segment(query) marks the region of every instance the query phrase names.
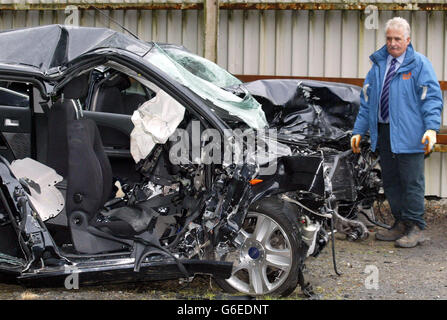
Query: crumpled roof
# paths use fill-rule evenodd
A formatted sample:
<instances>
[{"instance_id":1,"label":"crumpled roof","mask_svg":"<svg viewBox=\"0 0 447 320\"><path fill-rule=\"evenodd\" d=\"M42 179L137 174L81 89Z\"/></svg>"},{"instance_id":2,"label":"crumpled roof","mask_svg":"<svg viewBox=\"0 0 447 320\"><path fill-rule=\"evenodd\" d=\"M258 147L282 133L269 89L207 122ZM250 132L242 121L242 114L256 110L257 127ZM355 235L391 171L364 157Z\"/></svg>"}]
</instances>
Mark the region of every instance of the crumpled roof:
<instances>
[{"instance_id":1,"label":"crumpled roof","mask_svg":"<svg viewBox=\"0 0 447 320\"><path fill-rule=\"evenodd\" d=\"M93 49L102 48L117 48L127 50L142 56L151 48L151 44L149 44L119 32L104 28L77 27L73 26L57 25L48 25L37 27L20 29L0 32L0 63L7 64L19 64L33 66L45 72L53 68L62 66L73 60L83 54Z\"/></svg>"}]
</instances>

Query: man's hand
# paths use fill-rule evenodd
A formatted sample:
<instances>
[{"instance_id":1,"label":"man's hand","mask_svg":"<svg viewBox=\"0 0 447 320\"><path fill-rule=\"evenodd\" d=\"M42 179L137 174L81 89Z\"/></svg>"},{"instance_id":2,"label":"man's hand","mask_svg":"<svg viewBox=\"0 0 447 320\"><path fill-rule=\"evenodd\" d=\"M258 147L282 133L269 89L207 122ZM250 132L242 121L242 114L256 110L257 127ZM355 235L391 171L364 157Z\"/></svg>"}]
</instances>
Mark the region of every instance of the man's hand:
<instances>
[{"instance_id":1,"label":"man's hand","mask_svg":"<svg viewBox=\"0 0 447 320\"><path fill-rule=\"evenodd\" d=\"M351 146L353 153L360 153L360 147L361 135L359 134L352 136L351 141Z\"/></svg>"},{"instance_id":2,"label":"man's hand","mask_svg":"<svg viewBox=\"0 0 447 320\"><path fill-rule=\"evenodd\" d=\"M430 153L433 147L436 142L436 131L432 130L428 130L424 133L421 143L424 144L424 150L426 155ZM427 142L428 139L428 144Z\"/></svg>"}]
</instances>

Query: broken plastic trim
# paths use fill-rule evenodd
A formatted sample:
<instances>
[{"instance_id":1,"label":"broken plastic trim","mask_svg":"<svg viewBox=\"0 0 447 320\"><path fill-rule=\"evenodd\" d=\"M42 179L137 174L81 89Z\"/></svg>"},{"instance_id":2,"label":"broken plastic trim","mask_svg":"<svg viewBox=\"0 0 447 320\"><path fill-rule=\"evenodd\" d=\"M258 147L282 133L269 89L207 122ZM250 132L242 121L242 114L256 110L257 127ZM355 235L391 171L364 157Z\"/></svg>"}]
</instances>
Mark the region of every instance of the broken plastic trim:
<instances>
[{"instance_id":1,"label":"broken plastic trim","mask_svg":"<svg viewBox=\"0 0 447 320\"><path fill-rule=\"evenodd\" d=\"M12 162L10 168L16 178L28 185L28 197L31 203L36 210L43 222L47 220L47 219L56 217L60 213L61 213L65 205L65 201L60 191L54 186L63 180L63 177L57 174L55 170L30 158L24 158Z\"/></svg>"}]
</instances>

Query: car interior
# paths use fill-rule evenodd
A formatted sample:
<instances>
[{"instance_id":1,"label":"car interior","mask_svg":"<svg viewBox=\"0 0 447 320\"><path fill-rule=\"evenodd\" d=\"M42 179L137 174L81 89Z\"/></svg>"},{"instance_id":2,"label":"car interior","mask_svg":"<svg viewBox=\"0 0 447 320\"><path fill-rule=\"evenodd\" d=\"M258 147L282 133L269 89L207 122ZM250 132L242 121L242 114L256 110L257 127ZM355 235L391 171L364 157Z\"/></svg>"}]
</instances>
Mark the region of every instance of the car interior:
<instances>
[{"instance_id":1,"label":"car interior","mask_svg":"<svg viewBox=\"0 0 447 320\"><path fill-rule=\"evenodd\" d=\"M169 226L182 216L186 202L195 203L189 200L177 202L177 206L173 206L172 199L179 192L163 192L156 202L156 207L171 207L171 213L157 222L165 227L155 226L153 208L150 202L141 201L138 208L124 206L117 196L117 191L123 192L124 186L135 195L144 177L140 169L144 160L136 164L130 153L130 133L133 126L131 116L141 105L156 96L155 91L138 81L120 70L108 67L100 66L81 73L67 83L60 89L51 105L37 101L34 105L42 108L30 108L35 123L32 138L36 149L31 157L53 169L64 179L55 185L65 198L65 209L57 216L44 221L57 244L65 251L75 254L92 254L128 250L132 243L128 238L143 233L153 223L152 229L157 228L158 236L172 236L173 228ZM165 145L157 145L147 159L157 152L155 173L153 181L165 189L173 185L172 177L181 169L170 164L166 157L169 143ZM187 111L179 127L186 128L193 118Z\"/></svg>"}]
</instances>

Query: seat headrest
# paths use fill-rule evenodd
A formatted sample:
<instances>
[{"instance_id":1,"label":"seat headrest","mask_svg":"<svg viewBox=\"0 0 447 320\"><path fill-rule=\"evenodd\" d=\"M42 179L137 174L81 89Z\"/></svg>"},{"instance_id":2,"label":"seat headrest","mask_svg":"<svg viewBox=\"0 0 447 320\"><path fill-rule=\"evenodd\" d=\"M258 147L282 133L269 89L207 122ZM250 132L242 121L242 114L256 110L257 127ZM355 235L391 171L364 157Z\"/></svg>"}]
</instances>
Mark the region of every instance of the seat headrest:
<instances>
[{"instance_id":1,"label":"seat headrest","mask_svg":"<svg viewBox=\"0 0 447 320\"><path fill-rule=\"evenodd\" d=\"M69 99L82 99L86 97L88 93L88 74L84 74L82 75L77 77L73 79L68 83L65 86L62 90L63 94L64 94L64 98Z\"/></svg>"},{"instance_id":2,"label":"seat headrest","mask_svg":"<svg viewBox=\"0 0 447 320\"><path fill-rule=\"evenodd\" d=\"M76 114L76 110L73 106L74 101L67 99L63 104L61 100L59 100L54 104L52 106L50 110L50 116L56 117L56 121L59 121L74 120L78 118Z\"/></svg>"},{"instance_id":3,"label":"seat headrest","mask_svg":"<svg viewBox=\"0 0 447 320\"><path fill-rule=\"evenodd\" d=\"M127 75L121 74L117 74L113 75L110 79L106 80L103 85L105 87L116 87L121 91L129 88L131 85L129 78Z\"/></svg>"}]
</instances>

